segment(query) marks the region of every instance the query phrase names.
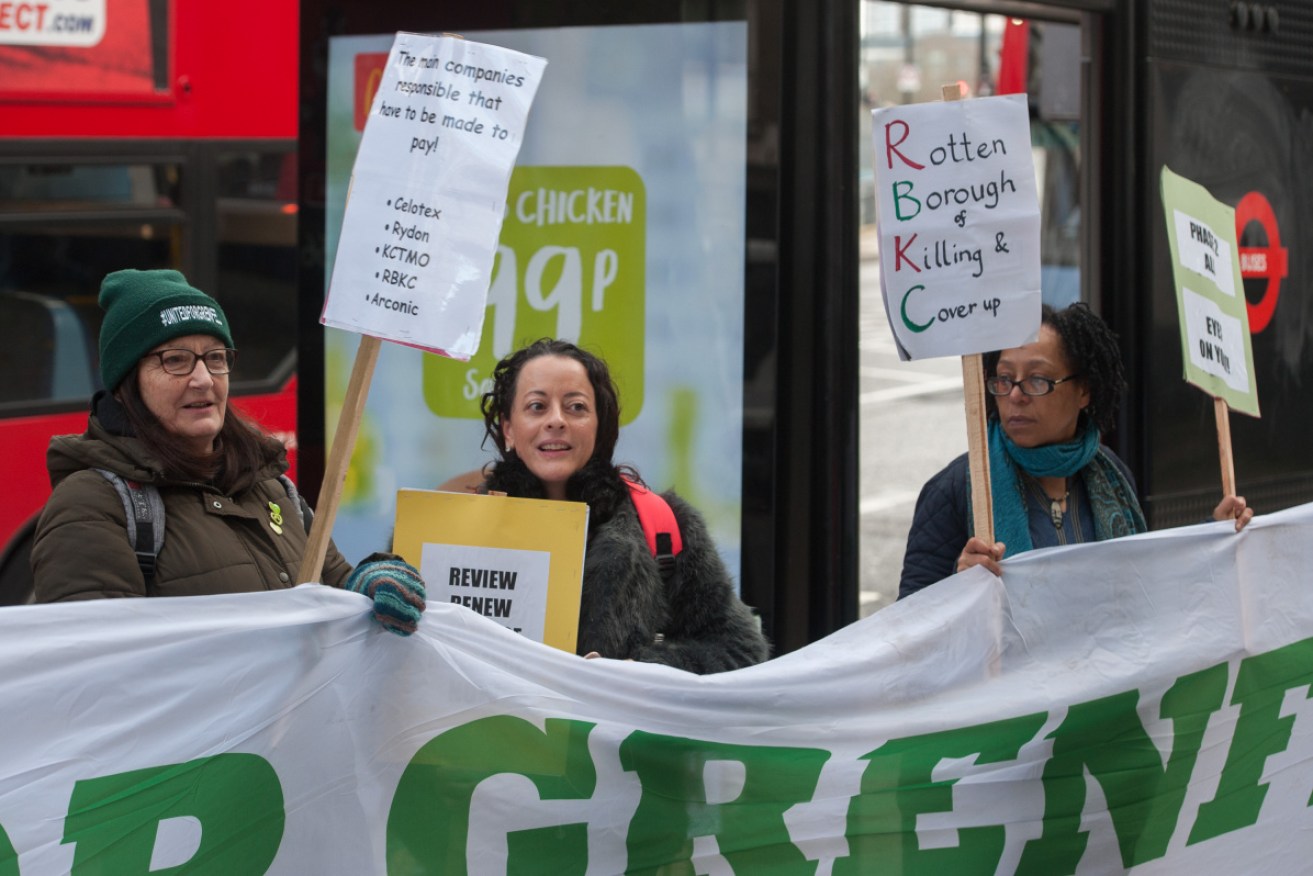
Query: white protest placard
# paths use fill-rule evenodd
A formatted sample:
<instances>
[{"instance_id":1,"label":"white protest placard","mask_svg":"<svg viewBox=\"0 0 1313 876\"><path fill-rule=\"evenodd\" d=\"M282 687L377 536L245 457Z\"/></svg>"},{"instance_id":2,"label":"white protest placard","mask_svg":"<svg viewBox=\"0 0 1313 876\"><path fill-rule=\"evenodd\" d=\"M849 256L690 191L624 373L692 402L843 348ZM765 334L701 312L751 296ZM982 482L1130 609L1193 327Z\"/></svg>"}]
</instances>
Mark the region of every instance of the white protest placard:
<instances>
[{"instance_id":1,"label":"white protest placard","mask_svg":"<svg viewBox=\"0 0 1313 876\"><path fill-rule=\"evenodd\" d=\"M546 64L545 59L457 38L403 33L397 35L367 121L355 165L322 323L466 360L477 351L509 180L522 140L528 113Z\"/></svg>"},{"instance_id":2,"label":"white protest placard","mask_svg":"<svg viewBox=\"0 0 1313 876\"><path fill-rule=\"evenodd\" d=\"M1182 325L1186 340L1185 347L1189 364L1187 372L1197 370L1219 380L1228 388L1240 394L1249 394L1252 385L1241 339L1248 335L1247 326L1238 319L1223 313L1214 300L1183 285L1179 290Z\"/></svg>"},{"instance_id":3,"label":"white protest placard","mask_svg":"<svg viewBox=\"0 0 1313 876\"><path fill-rule=\"evenodd\" d=\"M1177 263L1185 268L1209 279L1218 292L1232 298L1236 295L1235 277L1239 275L1239 266L1232 243L1217 232L1205 220L1178 209L1172 209L1172 225L1179 252Z\"/></svg>"},{"instance_id":4,"label":"white protest placard","mask_svg":"<svg viewBox=\"0 0 1313 876\"><path fill-rule=\"evenodd\" d=\"M1185 380L1226 403L1229 408L1256 417L1260 414L1255 381L1247 302L1243 293L1234 209L1217 200L1202 186L1163 167L1160 180L1177 296Z\"/></svg>"},{"instance_id":5,"label":"white protest placard","mask_svg":"<svg viewBox=\"0 0 1313 876\"><path fill-rule=\"evenodd\" d=\"M544 641L551 555L549 551L479 547L468 544L423 543L419 568L426 583L427 599L432 602L461 605L535 641Z\"/></svg>"},{"instance_id":6,"label":"white protest placard","mask_svg":"<svg viewBox=\"0 0 1313 876\"><path fill-rule=\"evenodd\" d=\"M1025 94L882 108L873 110L876 202L879 233L881 288L888 317L902 360L971 354L1017 346L1035 338L1040 322L1039 210Z\"/></svg>"}]
</instances>

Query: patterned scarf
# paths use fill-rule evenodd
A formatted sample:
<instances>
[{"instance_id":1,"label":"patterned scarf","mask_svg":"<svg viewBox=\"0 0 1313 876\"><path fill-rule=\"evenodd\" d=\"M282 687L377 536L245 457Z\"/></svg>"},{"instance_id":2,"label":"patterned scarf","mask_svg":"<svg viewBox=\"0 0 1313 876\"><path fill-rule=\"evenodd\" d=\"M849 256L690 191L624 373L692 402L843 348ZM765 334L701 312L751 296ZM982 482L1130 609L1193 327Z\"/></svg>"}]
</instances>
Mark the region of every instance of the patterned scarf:
<instances>
[{"instance_id":1,"label":"patterned scarf","mask_svg":"<svg viewBox=\"0 0 1313 876\"><path fill-rule=\"evenodd\" d=\"M1101 445L1099 430L1092 424L1072 441L1034 448L1020 448L1004 433L998 420L990 420L988 437L995 538L1007 544L1007 555L1012 556L1033 549L1029 528L1029 519L1019 470L1036 477L1071 477L1080 474L1093 511L1096 541L1148 531L1137 497L1128 480Z\"/></svg>"}]
</instances>

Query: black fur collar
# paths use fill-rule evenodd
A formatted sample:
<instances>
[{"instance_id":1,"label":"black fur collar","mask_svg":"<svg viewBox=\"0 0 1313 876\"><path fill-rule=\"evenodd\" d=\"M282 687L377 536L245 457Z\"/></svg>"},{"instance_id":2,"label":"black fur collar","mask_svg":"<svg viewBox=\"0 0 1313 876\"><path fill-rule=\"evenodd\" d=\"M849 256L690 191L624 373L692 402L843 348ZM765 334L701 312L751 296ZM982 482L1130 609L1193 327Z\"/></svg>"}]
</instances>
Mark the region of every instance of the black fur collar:
<instances>
[{"instance_id":1,"label":"black fur collar","mask_svg":"<svg viewBox=\"0 0 1313 876\"><path fill-rule=\"evenodd\" d=\"M584 502L589 505L589 531L611 519L622 502L628 500L628 491L617 468L604 460L595 457L571 477L566 486L568 500ZM547 498L543 484L518 457L513 454L496 464L487 479L486 486L491 491L499 491L511 496L527 498Z\"/></svg>"}]
</instances>

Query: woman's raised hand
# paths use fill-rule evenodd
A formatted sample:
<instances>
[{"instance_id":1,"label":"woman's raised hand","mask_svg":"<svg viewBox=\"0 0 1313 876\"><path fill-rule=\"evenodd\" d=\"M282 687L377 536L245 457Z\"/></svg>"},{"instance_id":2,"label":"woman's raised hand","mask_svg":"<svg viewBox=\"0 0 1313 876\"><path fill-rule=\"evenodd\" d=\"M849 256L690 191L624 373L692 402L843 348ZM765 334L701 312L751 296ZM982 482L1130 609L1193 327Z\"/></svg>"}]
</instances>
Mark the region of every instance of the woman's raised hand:
<instances>
[{"instance_id":1,"label":"woman's raised hand","mask_svg":"<svg viewBox=\"0 0 1313 876\"><path fill-rule=\"evenodd\" d=\"M1254 516L1253 509L1248 507L1245 498L1241 496L1228 496L1223 498L1213 511L1213 519L1218 521L1231 519L1235 519L1235 532L1241 532Z\"/></svg>"},{"instance_id":2,"label":"woman's raised hand","mask_svg":"<svg viewBox=\"0 0 1313 876\"><path fill-rule=\"evenodd\" d=\"M993 574L1001 577L1001 568L999 564L1005 553L1006 547L1003 542L995 542L991 545L978 536L974 536L969 539L957 560L956 571L961 572L973 566L979 565L984 567Z\"/></svg>"}]
</instances>

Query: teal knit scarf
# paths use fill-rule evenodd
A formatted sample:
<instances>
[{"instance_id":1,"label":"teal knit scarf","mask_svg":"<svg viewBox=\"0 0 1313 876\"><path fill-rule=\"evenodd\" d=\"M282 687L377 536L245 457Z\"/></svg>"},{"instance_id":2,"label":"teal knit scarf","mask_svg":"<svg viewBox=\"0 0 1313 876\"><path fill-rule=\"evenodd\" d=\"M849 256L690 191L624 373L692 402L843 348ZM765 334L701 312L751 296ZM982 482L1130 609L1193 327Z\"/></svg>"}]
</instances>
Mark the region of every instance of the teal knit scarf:
<instances>
[{"instance_id":1,"label":"teal knit scarf","mask_svg":"<svg viewBox=\"0 0 1313 876\"><path fill-rule=\"evenodd\" d=\"M995 539L1006 544L1008 557L1033 549L1029 528L1029 519L1019 469L1035 477L1071 477L1080 474L1093 511L1096 541L1147 531L1147 527L1137 499L1129 482L1101 445L1099 431L1091 423L1081 435L1068 442L1033 448L1023 448L1010 441L997 419L990 421L988 436Z\"/></svg>"}]
</instances>

